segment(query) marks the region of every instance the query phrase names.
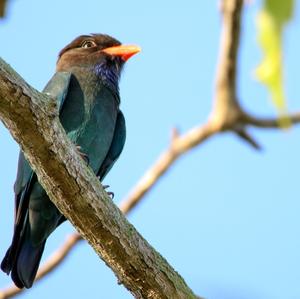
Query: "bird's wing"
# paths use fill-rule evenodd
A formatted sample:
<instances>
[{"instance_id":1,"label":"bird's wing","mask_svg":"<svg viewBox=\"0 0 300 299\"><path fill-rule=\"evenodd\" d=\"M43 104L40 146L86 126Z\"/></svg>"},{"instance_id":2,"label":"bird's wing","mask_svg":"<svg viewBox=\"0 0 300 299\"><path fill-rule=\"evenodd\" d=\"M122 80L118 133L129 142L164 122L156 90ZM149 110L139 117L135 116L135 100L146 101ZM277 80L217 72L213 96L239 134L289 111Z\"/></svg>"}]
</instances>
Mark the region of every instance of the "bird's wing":
<instances>
[{"instance_id":1,"label":"bird's wing","mask_svg":"<svg viewBox=\"0 0 300 299\"><path fill-rule=\"evenodd\" d=\"M59 112L61 111L63 104L67 96L68 91L71 78L72 74L68 72L56 72L49 82L47 84L43 91L43 92L47 94L52 98L56 99L59 110Z\"/></svg>"},{"instance_id":2,"label":"bird's wing","mask_svg":"<svg viewBox=\"0 0 300 299\"><path fill-rule=\"evenodd\" d=\"M7 251L5 256L1 264L1 269L8 274L11 270L14 263L21 240L20 236L22 232L24 226L24 222L27 214L29 201L29 196L25 196L27 195L32 184L31 183L35 176L24 156L24 155L21 151L19 155L18 166L17 177L16 181L14 185L15 197L15 210L14 229L14 233L11 246Z\"/></svg>"},{"instance_id":3,"label":"bird's wing","mask_svg":"<svg viewBox=\"0 0 300 299\"><path fill-rule=\"evenodd\" d=\"M23 203L22 198L27 198L26 194L29 192L30 186L36 179L31 168L29 164L25 158L23 153L20 151L19 157L17 175L16 181L14 187L16 197L15 216L16 216L15 221L19 221L18 220L17 214L24 214L23 210L27 211L28 205L28 200ZM56 72L50 80L42 92L46 93L53 98L57 100L57 104L60 111L67 94L71 76L71 73L63 72Z\"/></svg>"},{"instance_id":4,"label":"bird's wing","mask_svg":"<svg viewBox=\"0 0 300 299\"><path fill-rule=\"evenodd\" d=\"M2 270L9 274L15 261L24 232L24 228L28 213L30 192L37 179L36 176L25 158L24 154L20 151L18 164L17 177L14 185L15 199L15 211L14 234L11 246L7 252L6 255L1 264ZM57 104L60 110L67 95L71 74L66 72L57 72L48 83L43 91L53 98L57 100Z\"/></svg>"},{"instance_id":5,"label":"bird's wing","mask_svg":"<svg viewBox=\"0 0 300 299\"><path fill-rule=\"evenodd\" d=\"M97 175L100 179L101 182L110 170L120 155L123 149L125 143L126 137L126 132L125 119L122 112L120 111L119 110L117 117L114 133L113 139L107 155L100 168L97 174Z\"/></svg>"}]
</instances>

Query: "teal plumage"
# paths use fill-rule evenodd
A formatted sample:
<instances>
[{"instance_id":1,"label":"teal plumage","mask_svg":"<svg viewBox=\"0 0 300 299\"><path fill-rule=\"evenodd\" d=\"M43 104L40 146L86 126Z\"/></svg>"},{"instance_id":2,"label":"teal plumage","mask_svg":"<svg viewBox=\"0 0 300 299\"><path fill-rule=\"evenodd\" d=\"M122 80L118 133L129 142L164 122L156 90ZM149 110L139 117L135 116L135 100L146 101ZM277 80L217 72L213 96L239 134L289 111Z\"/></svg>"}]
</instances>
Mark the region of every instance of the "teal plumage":
<instances>
[{"instance_id":1,"label":"teal plumage","mask_svg":"<svg viewBox=\"0 0 300 299\"><path fill-rule=\"evenodd\" d=\"M88 158L89 165L102 181L121 153L125 142L126 134L124 117L119 107L120 101L118 85L121 71L125 61L124 50L119 42L110 36L98 34L81 36L77 38L63 49L60 53L57 65L57 71L47 85L44 90L50 97L57 100L60 120L68 136ZM20 152L17 176L14 188L16 209L13 241L1 264L1 269L11 276L16 286L30 288L36 275L47 237L66 219L60 213L48 197L25 158L22 152ZM132 48L127 50L129 57L137 52L131 54ZM111 48L114 54L110 54Z\"/></svg>"}]
</instances>

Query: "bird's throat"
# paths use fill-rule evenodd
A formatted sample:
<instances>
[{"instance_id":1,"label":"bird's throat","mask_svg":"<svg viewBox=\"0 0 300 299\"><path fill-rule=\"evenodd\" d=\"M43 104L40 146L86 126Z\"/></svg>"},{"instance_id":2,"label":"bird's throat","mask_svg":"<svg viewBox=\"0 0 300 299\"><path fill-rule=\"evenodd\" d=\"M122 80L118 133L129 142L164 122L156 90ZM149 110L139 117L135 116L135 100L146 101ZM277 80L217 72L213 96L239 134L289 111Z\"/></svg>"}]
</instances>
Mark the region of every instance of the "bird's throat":
<instances>
[{"instance_id":1,"label":"bird's throat","mask_svg":"<svg viewBox=\"0 0 300 299\"><path fill-rule=\"evenodd\" d=\"M101 63L96 65L94 71L104 85L105 85L111 89L118 94L119 94L119 87L120 69L115 65L111 65L109 66L105 63Z\"/></svg>"}]
</instances>

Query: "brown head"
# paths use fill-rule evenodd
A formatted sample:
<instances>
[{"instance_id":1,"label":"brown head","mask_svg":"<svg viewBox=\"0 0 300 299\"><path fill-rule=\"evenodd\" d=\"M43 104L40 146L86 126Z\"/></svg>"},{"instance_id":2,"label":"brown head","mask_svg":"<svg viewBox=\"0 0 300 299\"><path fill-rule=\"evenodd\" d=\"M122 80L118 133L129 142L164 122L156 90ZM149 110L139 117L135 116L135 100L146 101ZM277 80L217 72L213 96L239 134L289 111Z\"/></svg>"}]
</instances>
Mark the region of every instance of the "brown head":
<instances>
[{"instance_id":1,"label":"brown head","mask_svg":"<svg viewBox=\"0 0 300 299\"><path fill-rule=\"evenodd\" d=\"M140 48L138 46L126 45L122 45L119 41L112 37L108 35L102 34L93 34L89 35L82 35L78 37L60 51L57 63L57 71L67 71L69 67L76 66L92 66L100 63L104 61L112 61L116 60L121 63L123 63L136 53L140 52Z\"/></svg>"},{"instance_id":2,"label":"brown head","mask_svg":"<svg viewBox=\"0 0 300 299\"><path fill-rule=\"evenodd\" d=\"M84 78L91 73L98 77L100 81L112 88L114 90L118 90L118 84L122 68L125 62L132 56L140 51L139 46L126 45L122 45L119 41L108 35L100 34L92 34L90 35L82 35L78 37L60 51L57 63L56 71L61 71L70 72L77 76Z\"/></svg>"}]
</instances>

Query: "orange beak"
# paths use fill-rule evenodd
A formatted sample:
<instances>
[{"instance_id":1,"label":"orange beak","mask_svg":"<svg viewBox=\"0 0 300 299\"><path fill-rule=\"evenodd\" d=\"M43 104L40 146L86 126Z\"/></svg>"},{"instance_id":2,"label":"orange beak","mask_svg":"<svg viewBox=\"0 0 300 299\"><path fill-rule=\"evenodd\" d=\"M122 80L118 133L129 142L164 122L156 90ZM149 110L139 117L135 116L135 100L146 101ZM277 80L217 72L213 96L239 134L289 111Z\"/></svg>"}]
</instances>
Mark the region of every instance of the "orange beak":
<instances>
[{"instance_id":1,"label":"orange beak","mask_svg":"<svg viewBox=\"0 0 300 299\"><path fill-rule=\"evenodd\" d=\"M139 46L131 45L118 45L120 46L115 46L104 49L101 51L109 55L122 57L121 58L125 61L127 61L129 58L138 53L142 50L141 49Z\"/></svg>"}]
</instances>

